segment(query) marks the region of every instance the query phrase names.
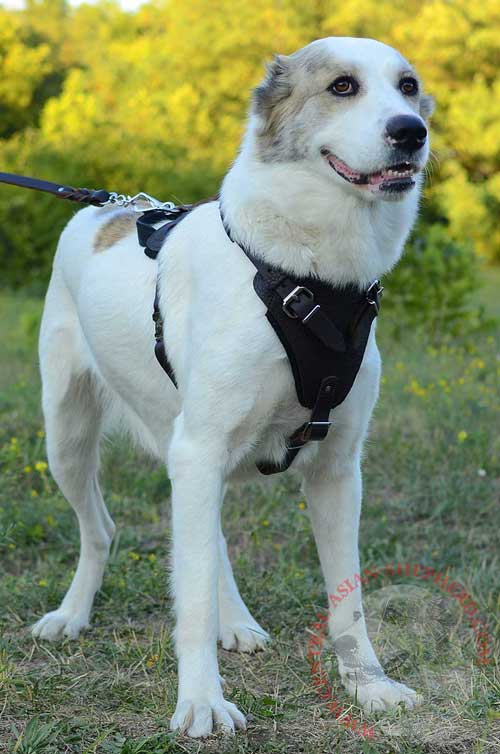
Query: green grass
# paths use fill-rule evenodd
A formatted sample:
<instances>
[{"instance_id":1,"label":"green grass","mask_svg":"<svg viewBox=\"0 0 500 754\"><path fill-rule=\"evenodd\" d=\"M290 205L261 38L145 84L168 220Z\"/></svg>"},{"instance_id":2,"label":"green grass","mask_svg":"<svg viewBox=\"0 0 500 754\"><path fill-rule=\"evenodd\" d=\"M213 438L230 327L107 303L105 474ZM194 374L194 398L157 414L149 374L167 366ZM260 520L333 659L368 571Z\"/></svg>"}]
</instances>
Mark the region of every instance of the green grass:
<instances>
[{"instance_id":1,"label":"green grass","mask_svg":"<svg viewBox=\"0 0 500 754\"><path fill-rule=\"evenodd\" d=\"M252 657L220 651L221 669L227 683L227 696L248 713L249 729L233 738L215 736L202 743L169 734L168 721L175 705L176 671L170 635L172 622L166 576L169 542L169 484L162 468L137 454L119 439L107 444L101 475L105 496L118 529L104 585L96 601L92 629L76 643L46 644L33 641L27 628L48 609L55 608L69 584L77 556L78 540L74 517L46 470L36 362L36 326L41 301L5 295L0 298L2 357L0 365L0 750L30 754L102 752L108 754L163 754L167 752L215 752L393 754L482 754L500 750L499 686L495 646L490 665L477 665L472 632L459 606L433 583L403 576L372 579L366 590L366 610L374 643L395 678L408 682L424 694L425 702L417 711L366 718L342 692L328 646L321 657L333 691L351 714L374 726L375 738L364 740L340 726L315 692L307 659L308 629L326 603L306 507L294 482L279 480L272 489L250 486L232 492L225 503L224 522L238 584L254 615L273 636L272 648ZM431 349L422 337L409 335L402 344L385 338L383 317L380 325L385 377L365 459L365 488L361 538L362 567L409 561L433 566L462 582L476 601L494 639L498 634L499 429L499 346L489 334L470 343Z\"/></svg>"}]
</instances>

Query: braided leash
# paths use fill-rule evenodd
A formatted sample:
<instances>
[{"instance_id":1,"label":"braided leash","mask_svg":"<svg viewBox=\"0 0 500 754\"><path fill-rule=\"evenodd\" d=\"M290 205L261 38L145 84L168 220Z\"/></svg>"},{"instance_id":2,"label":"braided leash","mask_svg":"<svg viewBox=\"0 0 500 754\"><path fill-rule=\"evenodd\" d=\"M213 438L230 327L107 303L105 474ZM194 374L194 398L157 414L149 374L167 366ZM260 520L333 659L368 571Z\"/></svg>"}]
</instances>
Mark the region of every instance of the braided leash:
<instances>
[{"instance_id":1,"label":"braided leash","mask_svg":"<svg viewBox=\"0 0 500 754\"><path fill-rule=\"evenodd\" d=\"M40 179L10 173L0 172L0 182L20 187L49 193L58 198L96 206L116 205L121 206L131 206L139 212L144 212L144 204L148 204L152 208L169 210L176 206L170 202L161 202L148 194L141 192L133 196L109 192L103 189L76 188ZM137 207L134 205L143 205Z\"/></svg>"}]
</instances>

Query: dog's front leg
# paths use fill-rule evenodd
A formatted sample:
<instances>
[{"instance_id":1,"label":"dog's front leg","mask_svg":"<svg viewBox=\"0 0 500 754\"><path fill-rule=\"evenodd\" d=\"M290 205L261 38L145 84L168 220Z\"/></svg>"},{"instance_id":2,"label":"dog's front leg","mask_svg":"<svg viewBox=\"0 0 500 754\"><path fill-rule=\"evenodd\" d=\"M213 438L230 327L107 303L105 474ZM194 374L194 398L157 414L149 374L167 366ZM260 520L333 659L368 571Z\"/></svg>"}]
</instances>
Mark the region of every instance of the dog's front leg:
<instances>
[{"instance_id":1,"label":"dog's front leg","mask_svg":"<svg viewBox=\"0 0 500 754\"><path fill-rule=\"evenodd\" d=\"M328 593L329 611L329 627L338 661L342 681L347 690L367 711L386 709L403 702L410 707L418 702L419 698L413 690L388 678L377 658L368 636L363 612L358 547L358 534L361 503L361 476L359 463L355 462L339 471L331 471L306 477L305 486L318 551Z\"/></svg>"},{"instance_id":2,"label":"dog's front leg","mask_svg":"<svg viewBox=\"0 0 500 754\"><path fill-rule=\"evenodd\" d=\"M171 721L171 727L194 737L208 736L216 723L233 733L235 726L245 728L245 719L236 706L223 698L217 660L218 616L218 591L220 511L223 494L223 461L225 448L214 438L209 442L186 429L182 415L178 418L168 458L169 473L172 483L173 559L173 585L176 615L175 643L178 660L178 700L176 709Z\"/></svg>"}]
</instances>

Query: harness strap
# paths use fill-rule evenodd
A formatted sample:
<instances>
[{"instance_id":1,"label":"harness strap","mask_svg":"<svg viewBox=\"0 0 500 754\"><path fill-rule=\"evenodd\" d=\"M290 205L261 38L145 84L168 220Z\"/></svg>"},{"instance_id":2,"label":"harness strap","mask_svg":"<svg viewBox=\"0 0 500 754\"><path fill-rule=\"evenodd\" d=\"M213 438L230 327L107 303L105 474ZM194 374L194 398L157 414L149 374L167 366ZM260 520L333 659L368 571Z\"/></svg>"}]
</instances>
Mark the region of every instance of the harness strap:
<instances>
[{"instance_id":1,"label":"harness strap","mask_svg":"<svg viewBox=\"0 0 500 754\"><path fill-rule=\"evenodd\" d=\"M331 425L330 414L334 400L336 378L332 376L323 380L309 421L300 426L287 440L285 457L279 464L268 462L259 462L256 467L264 475L270 475L287 470L301 449L311 441L320 441L326 438Z\"/></svg>"},{"instance_id":2,"label":"harness strap","mask_svg":"<svg viewBox=\"0 0 500 754\"><path fill-rule=\"evenodd\" d=\"M169 233L191 210L191 205L182 205L167 209L154 209L146 211L136 220L139 244L144 248L145 254L152 259L156 258ZM159 363L173 383L176 388L178 387L173 368L167 357L164 340L164 327L159 306L159 292L157 283L152 316L155 327L155 355ZM158 227L158 223L163 223Z\"/></svg>"},{"instance_id":3,"label":"harness strap","mask_svg":"<svg viewBox=\"0 0 500 754\"><path fill-rule=\"evenodd\" d=\"M167 236L176 224L182 220L191 210L190 205L183 205L168 209L154 209L146 211L136 220L139 244L144 247L144 251L147 256L152 259L156 258ZM161 227L157 227L158 223L162 223Z\"/></svg>"},{"instance_id":4,"label":"harness strap","mask_svg":"<svg viewBox=\"0 0 500 754\"><path fill-rule=\"evenodd\" d=\"M168 359L165 348L164 337L164 327L159 306L159 295L158 286L157 284L155 295L152 318L155 326L155 346L154 350L157 360L168 376L176 388L178 388L173 368Z\"/></svg>"}]
</instances>

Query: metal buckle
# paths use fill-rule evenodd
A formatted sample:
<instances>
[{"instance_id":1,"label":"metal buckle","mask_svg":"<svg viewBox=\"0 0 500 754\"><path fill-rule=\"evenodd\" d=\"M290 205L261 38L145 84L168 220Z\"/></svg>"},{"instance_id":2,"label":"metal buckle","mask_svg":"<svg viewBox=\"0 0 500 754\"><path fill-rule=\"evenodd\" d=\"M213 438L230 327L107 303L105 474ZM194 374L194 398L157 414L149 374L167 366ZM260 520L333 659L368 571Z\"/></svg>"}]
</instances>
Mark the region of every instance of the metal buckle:
<instances>
[{"instance_id":1,"label":"metal buckle","mask_svg":"<svg viewBox=\"0 0 500 754\"><path fill-rule=\"evenodd\" d=\"M371 283L365 294L367 302L375 307L377 315L380 309L380 298L383 293L384 289L380 284L379 280L377 279Z\"/></svg>"},{"instance_id":2,"label":"metal buckle","mask_svg":"<svg viewBox=\"0 0 500 754\"><path fill-rule=\"evenodd\" d=\"M288 309L289 305L294 302L299 300L301 295L304 295L311 300L314 300L314 295L310 290L303 286L297 286L283 299L282 310L291 318L299 318L299 315Z\"/></svg>"},{"instance_id":3,"label":"metal buckle","mask_svg":"<svg viewBox=\"0 0 500 754\"><path fill-rule=\"evenodd\" d=\"M332 424L332 421L309 421L306 425L302 434L303 439L306 441L310 440L311 433L314 426L326 426L330 428Z\"/></svg>"}]
</instances>

